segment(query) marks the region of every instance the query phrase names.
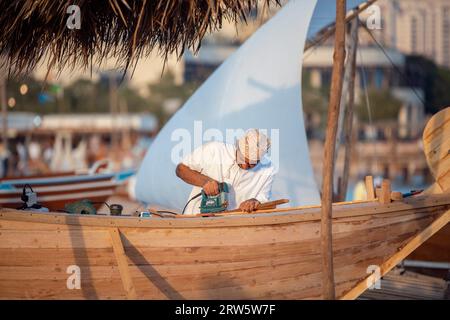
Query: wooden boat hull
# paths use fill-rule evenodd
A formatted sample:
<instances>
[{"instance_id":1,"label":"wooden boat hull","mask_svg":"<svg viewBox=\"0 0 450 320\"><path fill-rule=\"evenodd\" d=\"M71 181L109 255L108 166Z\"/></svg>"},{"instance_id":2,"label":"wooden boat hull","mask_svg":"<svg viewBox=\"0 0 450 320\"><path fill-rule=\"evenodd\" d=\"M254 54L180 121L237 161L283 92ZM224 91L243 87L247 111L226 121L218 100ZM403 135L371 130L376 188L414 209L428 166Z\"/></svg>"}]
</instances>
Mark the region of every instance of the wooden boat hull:
<instances>
[{"instance_id":1,"label":"wooden boat hull","mask_svg":"<svg viewBox=\"0 0 450 320\"><path fill-rule=\"evenodd\" d=\"M450 224L448 224L435 234L410 255L408 259L414 260L418 260L434 262L445 262L450 263Z\"/></svg>"},{"instance_id":2,"label":"wooden boat hull","mask_svg":"<svg viewBox=\"0 0 450 320\"><path fill-rule=\"evenodd\" d=\"M260 214L202 218L160 218L110 217L27 213L3 209L0 213L0 299L120 299L127 298L152 299L321 299L322 272L320 238L320 207L284 209ZM382 275L450 221L450 198L448 194L413 198L385 205L369 202L335 205L333 211L333 236L334 264L337 296L341 298L354 298L367 288L365 280L377 265ZM68 289L71 267L80 266L81 289Z\"/></svg>"}]
</instances>

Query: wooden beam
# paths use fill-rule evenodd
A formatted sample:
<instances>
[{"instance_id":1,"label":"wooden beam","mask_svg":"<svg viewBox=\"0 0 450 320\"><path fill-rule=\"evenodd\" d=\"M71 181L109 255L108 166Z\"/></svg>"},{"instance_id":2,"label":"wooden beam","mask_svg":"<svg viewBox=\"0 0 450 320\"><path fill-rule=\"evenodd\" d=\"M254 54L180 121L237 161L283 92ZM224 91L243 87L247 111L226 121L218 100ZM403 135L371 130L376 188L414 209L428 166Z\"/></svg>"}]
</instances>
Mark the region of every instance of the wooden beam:
<instances>
[{"instance_id":1,"label":"wooden beam","mask_svg":"<svg viewBox=\"0 0 450 320\"><path fill-rule=\"evenodd\" d=\"M375 191L374 187L373 176L366 176L365 179L365 184L367 196L367 200L374 200L376 197Z\"/></svg>"},{"instance_id":2,"label":"wooden beam","mask_svg":"<svg viewBox=\"0 0 450 320\"><path fill-rule=\"evenodd\" d=\"M323 28L317 32L315 37L310 41L308 41L305 45L304 51L309 50L309 49L325 40L334 34L336 26L337 25L333 22ZM358 17L358 16L378 0L369 0L359 5L354 9L350 10L346 17L345 22L347 23Z\"/></svg>"},{"instance_id":3,"label":"wooden beam","mask_svg":"<svg viewBox=\"0 0 450 320\"><path fill-rule=\"evenodd\" d=\"M387 204L391 202L391 185L390 180L387 179L383 179L381 188L381 192L379 196L378 196L380 204Z\"/></svg>"},{"instance_id":4,"label":"wooden beam","mask_svg":"<svg viewBox=\"0 0 450 320\"><path fill-rule=\"evenodd\" d=\"M6 150L8 150L8 116L6 92L6 81L4 77L0 75L0 102L1 106L2 122L2 142L5 149ZM8 175L7 171L4 176Z\"/></svg>"},{"instance_id":5,"label":"wooden beam","mask_svg":"<svg viewBox=\"0 0 450 320\"><path fill-rule=\"evenodd\" d=\"M137 295L135 289L130 272L129 267L122 242L120 236L120 232L118 228L110 228L110 234L112 242L113 249L118 266L123 286L126 293L127 299L137 299Z\"/></svg>"},{"instance_id":6,"label":"wooden beam","mask_svg":"<svg viewBox=\"0 0 450 320\"><path fill-rule=\"evenodd\" d=\"M344 159L344 165L338 189L338 201L344 201L346 196L348 185L352 149L353 143L352 144L353 130L353 114L355 91L356 61L356 56L358 41L358 19L354 19L350 24L350 39L348 47L348 54L346 70L346 76L348 83L347 89L348 95L348 102L346 105L347 99L347 94L343 94L341 100L341 108L347 105L344 112L343 119L344 143L345 148Z\"/></svg>"},{"instance_id":7,"label":"wooden beam","mask_svg":"<svg viewBox=\"0 0 450 320\"><path fill-rule=\"evenodd\" d=\"M391 200L396 201L402 200L403 198L403 196L401 192L397 191L392 191L391 194Z\"/></svg>"},{"instance_id":8,"label":"wooden beam","mask_svg":"<svg viewBox=\"0 0 450 320\"><path fill-rule=\"evenodd\" d=\"M400 248L398 252L385 261L380 267L380 272L378 275L374 273L370 275L360 282L348 292L343 295L340 299L345 300L351 300L355 299L368 289L368 283L373 283L378 280L377 276L382 277L408 256L422 244L425 242L450 222L450 210L445 212L422 231L411 239L404 247Z\"/></svg>"},{"instance_id":9,"label":"wooden beam","mask_svg":"<svg viewBox=\"0 0 450 320\"><path fill-rule=\"evenodd\" d=\"M330 100L328 110L328 114L326 136L324 148L324 157L322 195L321 203L322 207L321 230L322 262L322 269L323 281L322 286L324 299L335 299L332 238L332 212L333 190L333 181L335 150L337 128L343 79L343 74L345 55L345 22L346 0L336 0L336 26L334 56Z\"/></svg>"}]
</instances>

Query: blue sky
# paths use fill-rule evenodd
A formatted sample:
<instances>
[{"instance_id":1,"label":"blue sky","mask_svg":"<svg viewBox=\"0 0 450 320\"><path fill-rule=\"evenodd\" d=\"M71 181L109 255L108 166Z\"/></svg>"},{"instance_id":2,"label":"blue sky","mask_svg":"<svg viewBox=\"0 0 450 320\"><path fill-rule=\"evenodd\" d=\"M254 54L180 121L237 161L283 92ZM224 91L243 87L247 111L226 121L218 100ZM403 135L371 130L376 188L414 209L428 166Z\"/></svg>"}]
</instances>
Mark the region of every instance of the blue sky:
<instances>
[{"instance_id":1,"label":"blue sky","mask_svg":"<svg viewBox=\"0 0 450 320\"><path fill-rule=\"evenodd\" d=\"M318 0L311 22L310 27L308 33L308 38L313 35L322 28L331 22L335 20L335 14L336 6L335 8L336 0ZM364 1L362 0L347 0L347 11L351 9Z\"/></svg>"}]
</instances>

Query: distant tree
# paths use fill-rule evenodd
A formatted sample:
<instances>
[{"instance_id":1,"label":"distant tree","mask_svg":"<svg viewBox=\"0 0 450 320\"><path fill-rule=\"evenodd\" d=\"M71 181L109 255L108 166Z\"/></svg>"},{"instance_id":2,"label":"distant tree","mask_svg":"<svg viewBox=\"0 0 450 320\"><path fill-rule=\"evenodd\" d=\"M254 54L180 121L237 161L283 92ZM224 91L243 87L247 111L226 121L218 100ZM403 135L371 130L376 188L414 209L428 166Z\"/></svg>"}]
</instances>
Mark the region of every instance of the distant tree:
<instances>
[{"instance_id":1,"label":"distant tree","mask_svg":"<svg viewBox=\"0 0 450 320\"><path fill-rule=\"evenodd\" d=\"M450 70L447 68L438 66L432 61L422 56L407 56L406 61L405 85L412 87L418 87L424 89L425 101L425 109L426 113L434 114L443 108L450 105Z\"/></svg>"},{"instance_id":2,"label":"distant tree","mask_svg":"<svg viewBox=\"0 0 450 320\"><path fill-rule=\"evenodd\" d=\"M446 68L438 68L437 75L435 82L435 85L433 89L433 98L432 104L428 108L431 113L437 112L445 107L450 106L450 70Z\"/></svg>"},{"instance_id":3,"label":"distant tree","mask_svg":"<svg viewBox=\"0 0 450 320\"><path fill-rule=\"evenodd\" d=\"M55 84L38 81L31 77L17 79L9 79L7 89L7 98L14 97L16 101L16 106L10 111L27 111L41 114L56 113L106 113L110 112L110 103L109 88L108 84L88 79L79 79L64 87L61 87ZM129 112L140 112L149 111L149 102L127 83L121 83L117 89L117 96L121 103L125 103ZM28 88L27 94L22 95L20 92L20 86L25 84Z\"/></svg>"},{"instance_id":4,"label":"distant tree","mask_svg":"<svg viewBox=\"0 0 450 320\"><path fill-rule=\"evenodd\" d=\"M392 95L389 90L369 90L368 94L370 103L370 112L371 118L373 122L396 119L399 111L402 105L402 103L394 97ZM360 120L364 122L369 122L369 111L365 102L363 99L355 108L356 112Z\"/></svg>"}]
</instances>

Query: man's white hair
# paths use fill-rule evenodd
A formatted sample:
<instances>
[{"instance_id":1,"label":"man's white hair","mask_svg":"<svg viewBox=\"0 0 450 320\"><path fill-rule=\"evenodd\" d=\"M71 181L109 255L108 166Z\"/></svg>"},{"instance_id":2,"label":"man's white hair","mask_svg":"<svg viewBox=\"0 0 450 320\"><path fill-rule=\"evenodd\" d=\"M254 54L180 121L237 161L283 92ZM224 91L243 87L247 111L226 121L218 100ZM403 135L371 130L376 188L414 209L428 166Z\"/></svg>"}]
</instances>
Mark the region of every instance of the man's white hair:
<instances>
[{"instance_id":1,"label":"man's white hair","mask_svg":"<svg viewBox=\"0 0 450 320\"><path fill-rule=\"evenodd\" d=\"M256 162L260 160L268 151L270 147L271 143L270 139L258 129L250 129L245 132L245 135L238 140L238 146L239 150L242 154L246 158L252 162Z\"/></svg>"}]
</instances>

